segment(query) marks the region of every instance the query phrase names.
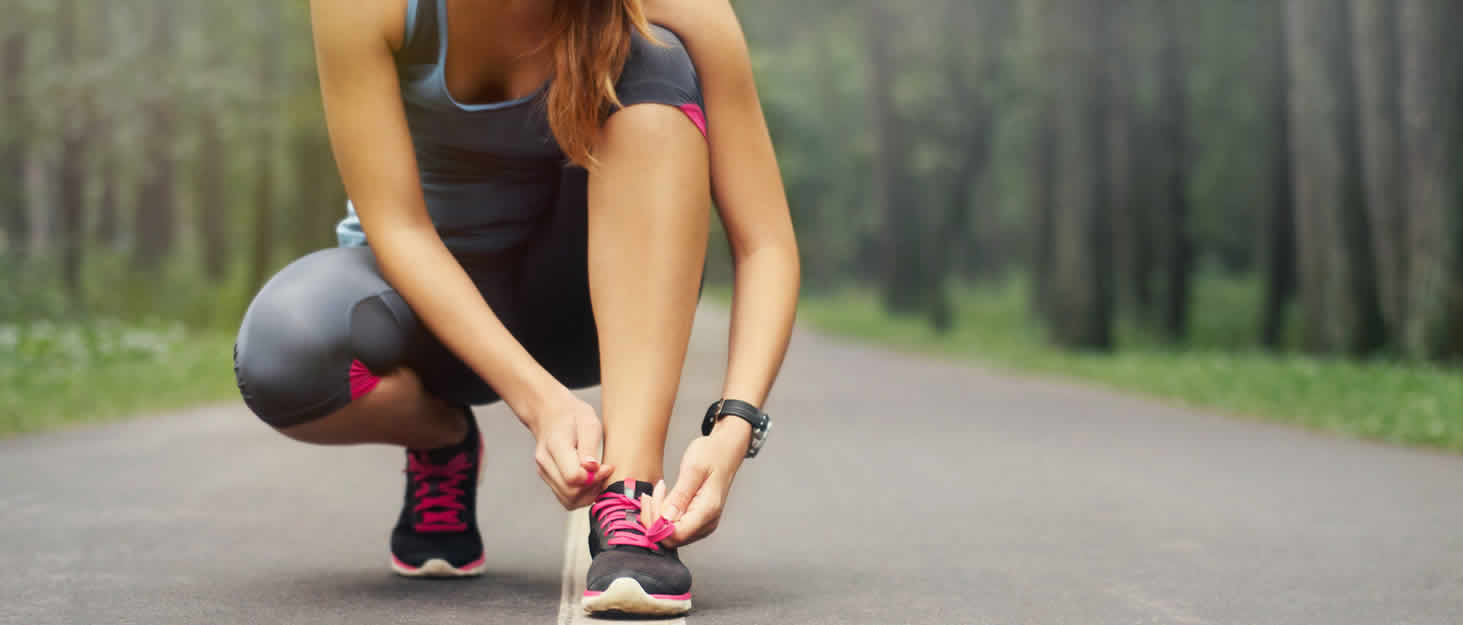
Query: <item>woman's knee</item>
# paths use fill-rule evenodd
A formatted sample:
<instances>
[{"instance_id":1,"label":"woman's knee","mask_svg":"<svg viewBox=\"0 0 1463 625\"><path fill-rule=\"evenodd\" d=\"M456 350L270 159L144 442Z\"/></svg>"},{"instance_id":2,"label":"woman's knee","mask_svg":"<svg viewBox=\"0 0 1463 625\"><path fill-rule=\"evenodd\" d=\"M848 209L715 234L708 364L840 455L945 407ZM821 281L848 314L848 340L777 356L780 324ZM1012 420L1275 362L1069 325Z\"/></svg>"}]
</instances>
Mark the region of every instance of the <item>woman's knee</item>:
<instances>
[{"instance_id":1,"label":"woman's knee","mask_svg":"<svg viewBox=\"0 0 1463 625\"><path fill-rule=\"evenodd\" d=\"M281 429L313 421L340 410L375 385L372 369L361 362L351 326L358 318L373 319L374 313L355 314L356 307L385 293L385 283L376 274L368 250L336 249L312 254L289 265L265 285L246 312L235 347L235 377L244 400L251 410L268 424ZM368 329L382 340L370 343L370 359L380 365L393 359L392 347L379 347L381 342L392 343L401 332L391 332L389 325L375 323Z\"/></svg>"}]
</instances>

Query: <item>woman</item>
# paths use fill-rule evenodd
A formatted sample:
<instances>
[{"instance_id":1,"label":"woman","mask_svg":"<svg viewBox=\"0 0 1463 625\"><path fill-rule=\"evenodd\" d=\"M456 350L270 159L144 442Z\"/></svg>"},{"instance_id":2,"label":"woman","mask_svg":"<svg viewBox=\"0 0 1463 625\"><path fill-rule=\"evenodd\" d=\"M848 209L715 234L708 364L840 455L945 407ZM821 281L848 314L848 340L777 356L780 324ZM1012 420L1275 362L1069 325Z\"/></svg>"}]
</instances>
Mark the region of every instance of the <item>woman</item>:
<instances>
[{"instance_id":1,"label":"woman","mask_svg":"<svg viewBox=\"0 0 1463 625\"><path fill-rule=\"evenodd\" d=\"M312 0L312 20L330 140L353 208L339 229L342 246L304 257L281 271L259 292L244 319L236 347L236 373L245 401L262 419L292 439L320 445L384 443L406 447L407 489L391 542L393 570L408 576L475 576L486 566L474 509L482 443L470 406L504 400L534 436L539 475L566 509L592 504L586 610L673 615L690 609L690 579L675 550L714 531L733 477L749 449L762 404L781 364L793 322L799 269L789 213L742 33L728 0ZM703 436L686 449L675 489L660 488L666 432L696 308L713 195L734 252L736 277L728 374ZM603 420L570 390L601 383ZM655 500L659 518L640 508Z\"/></svg>"}]
</instances>

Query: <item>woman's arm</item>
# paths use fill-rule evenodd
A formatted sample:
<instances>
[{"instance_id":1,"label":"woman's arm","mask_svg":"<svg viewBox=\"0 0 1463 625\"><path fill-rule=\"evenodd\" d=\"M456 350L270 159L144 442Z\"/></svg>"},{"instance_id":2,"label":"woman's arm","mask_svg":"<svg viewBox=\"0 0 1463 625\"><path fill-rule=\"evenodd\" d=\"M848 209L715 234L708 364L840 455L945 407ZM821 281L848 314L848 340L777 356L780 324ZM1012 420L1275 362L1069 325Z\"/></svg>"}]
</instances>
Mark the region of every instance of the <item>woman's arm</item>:
<instances>
[{"instance_id":1,"label":"woman's arm","mask_svg":"<svg viewBox=\"0 0 1463 625\"><path fill-rule=\"evenodd\" d=\"M652 0L648 7L651 20L669 27L685 42L700 77L707 110L712 189L732 248L736 275L731 328L728 370L722 397L763 405L784 358L795 317L800 277L798 254L786 198L770 137L758 98L746 41L728 0ZM684 454L676 485L658 509L676 525L666 545L683 545L700 539L715 531L732 482L739 469L751 439L751 427L744 419L721 419L710 436L695 439Z\"/></svg>"},{"instance_id":2,"label":"woman's arm","mask_svg":"<svg viewBox=\"0 0 1463 625\"><path fill-rule=\"evenodd\" d=\"M712 189L734 256L735 279L728 368L722 396L763 406L785 354L795 316L800 277L798 253L784 188L758 95L745 38L729 0L653 0L649 3L650 18L676 32L685 41L701 80L708 118ZM750 436L750 428L740 419L726 419L722 423L737 424Z\"/></svg>"},{"instance_id":3,"label":"woman's arm","mask_svg":"<svg viewBox=\"0 0 1463 625\"><path fill-rule=\"evenodd\" d=\"M543 444L542 421L575 414L582 423L585 409L595 425L580 438L595 437L588 454L573 454L575 445L550 451L562 473L549 480L559 495L563 485L583 482L586 473L580 468L582 455L598 456L598 423L591 409L548 373L506 329L436 232L425 205L392 54L392 38L402 31L401 21L383 17L402 12L400 0L312 0L311 11L318 66L328 128L338 167L384 277L437 337L496 390Z\"/></svg>"}]
</instances>

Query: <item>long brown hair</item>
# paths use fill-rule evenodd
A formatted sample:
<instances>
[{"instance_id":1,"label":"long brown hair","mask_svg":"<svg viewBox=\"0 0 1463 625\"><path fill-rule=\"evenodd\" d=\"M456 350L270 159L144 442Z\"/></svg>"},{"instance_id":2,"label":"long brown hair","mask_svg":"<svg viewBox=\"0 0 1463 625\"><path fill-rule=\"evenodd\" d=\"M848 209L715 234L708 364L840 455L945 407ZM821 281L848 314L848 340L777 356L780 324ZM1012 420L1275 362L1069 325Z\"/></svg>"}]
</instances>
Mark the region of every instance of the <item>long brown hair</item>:
<instances>
[{"instance_id":1,"label":"long brown hair","mask_svg":"<svg viewBox=\"0 0 1463 625\"><path fill-rule=\"evenodd\" d=\"M620 105L614 86L630 52L633 28L654 42L641 0L555 0L553 19L555 76L547 97L548 118L552 132L567 157L578 166L591 167L596 163L592 150L593 143L607 112Z\"/></svg>"}]
</instances>

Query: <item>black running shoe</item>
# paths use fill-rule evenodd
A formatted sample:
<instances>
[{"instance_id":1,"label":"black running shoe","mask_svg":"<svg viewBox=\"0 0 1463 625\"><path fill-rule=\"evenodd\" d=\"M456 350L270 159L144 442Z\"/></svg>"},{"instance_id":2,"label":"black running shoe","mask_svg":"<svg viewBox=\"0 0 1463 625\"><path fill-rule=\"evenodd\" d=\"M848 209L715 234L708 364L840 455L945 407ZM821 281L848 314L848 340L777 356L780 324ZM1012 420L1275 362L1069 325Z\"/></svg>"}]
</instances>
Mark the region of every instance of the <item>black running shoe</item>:
<instances>
[{"instance_id":1,"label":"black running shoe","mask_svg":"<svg viewBox=\"0 0 1463 625\"><path fill-rule=\"evenodd\" d=\"M648 529L641 522L639 496L653 492L654 484L628 480L611 486L598 497L590 509L589 549L593 560L587 575L586 589L582 601L585 611L591 613L609 613L638 616L672 616L684 614L691 609L691 573L678 557L676 550L657 544L673 533L675 527L663 520L658 520Z\"/></svg>"},{"instance_id":2,"label":"black running shoe","mask_svg":"<svg viewBox=\"0 0 1463 625\"><path fill-rule=\"evenodd\" d=\"M470 430L462 443L448 447L425 451L408 450L404 504L391 537L392 569L400 575L411 577L459 577L480 575L485 569L484 549L475 514L475 503L483 449L481 434L470 409L465 408Z\"/></svg>"}]
</instances>

